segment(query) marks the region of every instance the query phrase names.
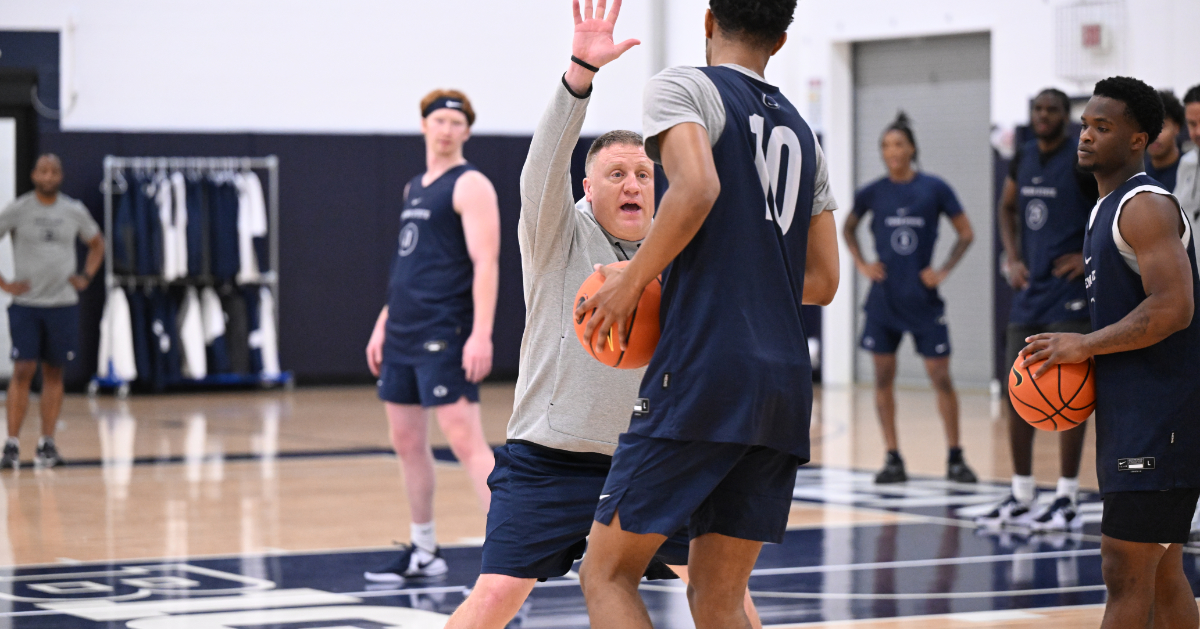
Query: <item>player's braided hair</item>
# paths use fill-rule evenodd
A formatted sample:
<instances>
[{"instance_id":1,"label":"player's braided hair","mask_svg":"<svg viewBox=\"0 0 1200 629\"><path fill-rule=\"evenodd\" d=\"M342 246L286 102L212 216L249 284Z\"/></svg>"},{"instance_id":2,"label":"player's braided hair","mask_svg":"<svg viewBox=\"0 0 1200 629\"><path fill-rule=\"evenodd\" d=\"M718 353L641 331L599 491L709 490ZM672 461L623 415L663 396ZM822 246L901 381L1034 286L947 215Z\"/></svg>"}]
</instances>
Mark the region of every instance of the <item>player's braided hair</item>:
<instances>
[{"instance_id":1,"label":"player's braided hair","mask_svg":"<svg viewBox=\"0 0 1200 629\"><path fill-rule=\"evenodd\" d=\"M1152 143L1161 132L1165 115L1162 101L1157 91L1145 83L1135 78L1118 76L1104 79L1097 83L1094 90L1094 96L1106 97L1123 102L1126 106L1125 115L1137 124L1140 130L1148 134L1148 143Z\"/></svg>"},{"instance_id":2,"label":"player's braided hair","mask_svg":"<svg viewBox=\"0 0 1200 629\"><path fill-rule=\"evenodd\" d=\"M905 136L913 148L913 162L918 162L918 148L908 115L901 109L897 114L896 118L886 127L882 135L884 136L888 133L894 131L899 132Z\"/></svg>"},{"instance_id":3,"label":"player's braided hair","mask_svg":"<svg viewBox=\"0 0 1200 629\"><path fill-rule=\"evenodd\" d=\"M710 0L709 6L715 20L723 32L739 37L759 46L773 46L785 32L792 22L798 0Z\"/></svg>"},{"instance_id":4,"label":"player's braided hair","mask_svg":"<svg viewBox=\"0 0 1200 629\"><path fill-rule=\"evenodd\" d=\"M1185 110L1183 105L1171 90L1160 90L1158 93L1163 103L1165 118L1174 121L1180 128L1186 128L1185 115Z\"/></svg>"}]
</instances>

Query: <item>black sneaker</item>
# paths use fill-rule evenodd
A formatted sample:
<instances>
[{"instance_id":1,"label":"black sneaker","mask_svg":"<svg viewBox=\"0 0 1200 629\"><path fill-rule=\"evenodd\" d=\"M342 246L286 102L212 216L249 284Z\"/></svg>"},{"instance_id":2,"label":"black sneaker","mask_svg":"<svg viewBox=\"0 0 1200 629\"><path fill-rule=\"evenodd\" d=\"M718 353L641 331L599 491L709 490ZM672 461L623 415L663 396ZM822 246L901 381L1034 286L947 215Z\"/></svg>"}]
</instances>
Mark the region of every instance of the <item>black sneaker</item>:
<instances>
[{"instance_id":1,"label":"black sneaker","mask_svg":"<svg viewBox=\"0 0 1200 629\"><path fill-rule=\"evenodd\" d=\"M961 460L957 462L952 462L948 464L947 479L954 482L961 483L977 483L977 478L974 472L969 468L965 462Z\"/></svg>"},{"instance_id":2,"label":"black sneaker","mask_svg":"<svg viewBox=\"0 0 1200 629\"><path fill-rule=\"evenodd\" d=\"M18 469L20 465L19 460L19 446L11 443L6 443L4 447L2 459L0 457L0 469L9 468Z\"/></svg>"},{"instance_id":3,"label":"black sneaker","mask_svg":"<svg viewBox=\"0 0 1200 629\"><path fill-rule=\"evenodd\" d=\"M906 482L907 477L903 460L898 454L888 453L884 468L875 476L875 483L880 484L886 484Z\"/></svg>"},{"instance_id":4,"label":"black sneaker","mask_svg":"<svg viewBox=\"0 0 1200 629\"><path fill-rule=\"evenodd\" d=\"M37 447L35 458L35 466L47 468L58 466L64 463L63 459L59 454L53 440L46 440ZM6 449L6 457L7 455L7 447Z\"/></svg>"},{"instance_id":5,"label":"black sneaker","mask_svg":"<svg viewBox=\"0 0 1200 629\"><path fill-rule=\"evenodd\" d=\"M401 545L400 555L391 562L376 570L364 572L364 578L370 581L379 582L401 582L407 579L414 579L434 577L445 575L448 571L448 566L439 547L432 554L418 547Z\"/></svg>"}]
</instances>

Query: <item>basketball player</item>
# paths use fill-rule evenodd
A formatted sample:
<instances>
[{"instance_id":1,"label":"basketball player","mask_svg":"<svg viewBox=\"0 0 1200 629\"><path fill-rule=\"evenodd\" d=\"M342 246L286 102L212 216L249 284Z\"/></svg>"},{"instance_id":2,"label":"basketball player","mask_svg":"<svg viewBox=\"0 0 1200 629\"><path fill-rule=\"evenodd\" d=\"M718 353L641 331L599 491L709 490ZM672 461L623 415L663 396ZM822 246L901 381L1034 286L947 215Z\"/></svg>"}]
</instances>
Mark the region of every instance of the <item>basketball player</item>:
<instances>
[{"instance_id":1,"label":"basketball player","mask_svg":"<svg viewBox=\"0 0 1200 629\"><path fill-rule=\"evenodd\" d=\"M537 581L564 575L583 552L595 509L603 488L619 433L629 426L629 414L643 370L620 370L607 367L587 354L574 339L572 312L576 291L597 265L631 259L649 229L654 212L654 166L644 152L641 136L631 131L612 131L597 138L587 153L584 198L575 204L571 194L570 163L589 104L595 72L620 57L638 41L613 42L613 31L622 2L615 0L606 17L603 1L593 10L588 2L582 15L576 0L572 60L534 135L522 175L522 211L519 230L528 318L522 346L520 373L507 443L496 451L496 468L489 479L492 495L480 577L468 597L450 619L447 629L503 629L516 615ZM658 549L658 561L646 573L651 578L674 578L660 563L665 561L686 578L688 543L685 529ZM747 594L746 608L758 627L757 615Z\"/></svg>"},{"instance_id":2,"label":"basketball player","mask_svg":"<svg viewBox=\"0 0 1200 629\"><path fill-rule=\"evenodd\" d=\"M436 541L433 518L434 464L428 437L429 409L436 408L437 420L453 451L469 475L485 512L490 501L486 480L494 465L493 453L482 435L478 383L490 372L492 363L492 331L498 284L499 216L496 194L490 181L462 157L475 117L470 101L459 91L436 90L421 100L422 128L426 146L426 172L411 180L405 190L398 250L392 266L388 302L379 316L366 351L369 368L379 379L378 394L385 403L393 446L400 460L411 511L411 543L392 564L364 574L371 581L398 581L404 578L438 576L448 570Z\"/></svg>"},{"instance_id":3,"label":"basketball player","mask_svg":"<svg viewBox=\"0 0 1200 629\"><path fill-rule=\"evenodd\" d=\"M750 573L763 542L781 542L788 520L797 466L808 460L812 385L801 304L829 304L838 285L837 239L825 169L814 134L792 104L762 77L769 58L783 46L797 0L711 0L705 19L708 68L670 68L649 81L643 97L647 155L661 161L670 184L643 245L624 271L606 271L606 282L596 295L575 310L577 316L594 311L584 335L600 346L611 326L624 347L627 323L647 285L666 269L661 310L662 336L644 378L629 430L621 435L595 518L580 575L592 628L649 628L650 620L636 586L659 546L684 525L690 530L688 601L697 627L751 627L742 604Z\"/></svg>"},{"instance_id":4,"label":"basketball player","mask_svg":"<svg viewBox=\"0 0 1200 629\"><path fill-rule=\"evenodd\" d=\"M1102 197L1090 216L1084 241L1085 279L1094 333L1086 334L1041 334L1030 337L1022 366L1045 360L1034 378L1060 363L1079 363L1095 356L1097 470L1104 506L1101 528L1102 571L1108 594L1102 629L1199 626L1200 616L1182 565L1182 545L1188 541L1189 524L1200 493L1200 472L1195 453L1200 451L1200 429L1195 414L1200 402L1200 319L1194 316L1200 285L1195 272L1196 256L1190 223L1173 196L1143 172L1145 148L1156 139L1163 126L1163 105L1154 89L1136 79L1117 77L1099 81L1082 116L1083 126L1078 149L1080 167L1095 174Z\"/></svg>"},{"instance_id":5,"label":"basketball player","mask_svg":"<svg viewBox=\"0 0 1200 629\"><path fill-rule=\"evenodd\" d=\"M911 334L935 389L948 445L947 480L972 484L978 479L964 461L960 443L958 401L949 369L950 343L944 305L937 289L964 255L974 238L971 224L953 190L943 179L915 170L918 149L907 117L902 111L883 133L880 149L889 174L859 190L842 232L858 270L873 282L864 308L866 318L861 345L874 356L876 406L887 447L885 466L875 477L875 483L896 483L908 480L899 448L895 422L894 382L896 370L896 352L904 332ZM948 216L957 234L956 244L940 270L931 266L941 215ZM871 212L877 262L867 263L862 256L856 230L862 217Z\"/></svg>"},{"instance_id":6,"label":"basketball player","mask_svg":"<svg viewBox=\"0 0 1200 629\"><path fill-rule=\"evenodd\" d=\"M1005 365L1012 365L1029 336L1043 332L1069 332L1085 334L1091 331L1083 273L1083 240L1087 217L1097 198L1095 177L1077 170L1077 142L1068 139L1069 98L1057 89L1044 89L1032 102L1030 124L1035 137L1020 147L1012 162L1002 193L999 210L1000 233L1006 256L1007 278L1015 293L1007 327ZM1036 530L1063 530L1080 523L1077 517L1078 482L1086 425L1059 433L1060 473L1054 502L1039 513L1032 512L1038 490L1031 470L1035 428L1016 415L1008 395L1004 395L1014 473L1011 494L977 522L986 526L1027 525Z\"/></svg>"},{"instance_id":7,"label":"basketball player","mask_svg":"<svg viewBox=\"0 0 1200 629\"><path fill-rule=\"evenodd\" d=\"M1200 226L1200 84L1192 87L1185 93L1183 105L1186 128L1190 139L1195 146L1180 158L1175 187L1173 192L1186 214L1193 223L1193 230ZM1191 526L1190 542L1194 544L1200 541L1200 505L1198 505Z\"/></svg>"},{"instance_id":8,"label":"basketball player","mask_svg":"<svg viewBox=\"0 0 1200 629\"><path fill-rule=\"evenodd\" d=\"M1163 102L1165 115L1164 126L1157 139L1147 147L1146 174L1160 182L1166 190L1172 191L1176 188L1177 171L1180 164L1181 152L1176 140L1179 134L1185 127L1185 110L1178 98L1170 90L1160 90L1159 95Z\"/></svg>"}]
</instances>

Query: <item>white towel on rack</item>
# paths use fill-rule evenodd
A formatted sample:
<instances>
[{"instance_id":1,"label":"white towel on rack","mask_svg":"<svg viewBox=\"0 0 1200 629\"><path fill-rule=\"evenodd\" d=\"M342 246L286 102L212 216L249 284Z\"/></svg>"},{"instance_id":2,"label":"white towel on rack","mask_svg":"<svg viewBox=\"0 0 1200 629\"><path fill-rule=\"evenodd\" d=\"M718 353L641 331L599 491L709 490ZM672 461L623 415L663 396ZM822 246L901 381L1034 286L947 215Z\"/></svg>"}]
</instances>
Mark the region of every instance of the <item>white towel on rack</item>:
<instances>
[{"instance_id":1,"label":"white towel on rack","mask_svg":"<svg viewBox=\"0 0 1200 629\"><path fill-rule=\"evenodd\" d=\"M265 287L260 287L259 312L259 335L261 343L260 347L263 367L261 376L272 378L278 377L281 373L279 361L274 298L269 288Z\"/></svg>"},{"instance_id":2,"label":"white towel on rack","mask_svg":"<svg viewBox=\"0 0 1200 629\"><path fill-rule=\"evenodd\" d=\"M207 364L205 331L198 292L195 287L188 287L185 292L178 317L179 337L183 354L182 369L184 377L195 379L204 379L207 375Z\"/></svg>"},{"instance_id":3,"label":"white towel on rack","mask_svg":"<svg viewBox=\"0 0 1200 629\"><path fill-rule=\"evenodd\" d=\"M173 192L169 180L165 175L159 174L155 179L153 184L155 201L158 208L158 215L162 236L162 259L161 276L168 281L176 279L176 261L177 257L174 251L177 244L172 228L173 220Z\"/></svg>"},{"instance_id":4,"label":"white towel on rack","mask_svg":"<svg viewBox=\"0 0 1200 629\"><path fill-rule=\"evenodd\" d=\"M250 282L260 280L260 270L254 246L254 238L266 236L268 231L268 221L264 196L261 183L257 175L252 171L244 171L235 175L235 183L239 191L238 226L240 267L237 278L238 282Z\"/></svg>"},{"instance_id":5,"label":"white towel on rack","mask_svg":"<svg viewBox=\"0 0 1200 629\"><path fill-rule=\"evenodd\" d=\"M218 295L212 287L204 287L200 293L200 309L202 320L205 346L211 345L213 341L225 335L226 327L225 315Z\"/></svg>"},{"instance_id":6,"label":"white towel on rack","mask_svg":"<svg viewBox=\"0 0 1200 629\"><path fill-rule=\"evenodd\" d=\"M170 177L173 194L173 219L171 228L174 240L175 264L174 269L177 273L176 277L186 277L188 273L188 251L187 236L188 214L186 196L186 180L182 172L175 171Z\"/></svg>"},{"instance_id":7,"label":"white towel on rack","mask_svg":"<svg viewBox=\"0 0 1200 629\"><path fill-rule=\"evenodd\" d=\"M98 361L98 377L131 382L138 378L133 342L131 314L128 300L123 289L115 288L108 291L100 325L101 334Z\"/></svg>"}]
</instances>

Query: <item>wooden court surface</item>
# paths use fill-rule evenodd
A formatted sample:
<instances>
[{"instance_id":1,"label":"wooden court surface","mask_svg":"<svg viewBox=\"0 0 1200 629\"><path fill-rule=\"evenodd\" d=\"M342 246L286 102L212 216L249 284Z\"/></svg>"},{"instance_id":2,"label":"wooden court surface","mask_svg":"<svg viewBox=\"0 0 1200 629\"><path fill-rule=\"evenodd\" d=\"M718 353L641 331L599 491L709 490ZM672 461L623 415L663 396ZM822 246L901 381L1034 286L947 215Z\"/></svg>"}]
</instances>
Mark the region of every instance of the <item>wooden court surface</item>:
<instances>
[{"instance_id":1,"label":"wooden court surface","mask_svg":"<svg viewBox=\"0 0 1200 629\"><path fill-rule=\"evenodd\" d=\"M102 397L67 396L57 442L69 466L50 470L24 468L0 472L0 563L10 566L158 558L181 559L218 555L377 548L408 539L408 510L396 459L391 455L383 409L371 387L329 387L283 391L134 396L125 401ZM834 469L874 470L884 460L869 387L817 392L813 426L813 464ZM898 390L898 418L902 448L911 475L943 476L946 447L932 394L923 388ZM998 405L985 392L961 391L963 443L968 461L982 479L1006 481L1011 473L1005 424L997 419ZM943 616L803 626L872 628L945 627L1098 626L1100 607L1032 610L1029 616L969 617ZM480 543L485 522L464 474L455 464L439 464L435 516L442 543ZM821 529L904 524L912 519L903 513L846 506L797 503L791 518L792 529ZM481 393L485 433L492 444L502 444L513 398L512 384L486 384ZM1051 487L1058 476L1056 435L1039 433L1035 447L1035 473L1041 485ZM31 415L22 434L22 457L30 460L37 437L37 418ZM1096 488L1091 437L1080 477L1084 488ZM434 446L446 445L434 422L430 423Z\"/></svg>"}]
</instances>

